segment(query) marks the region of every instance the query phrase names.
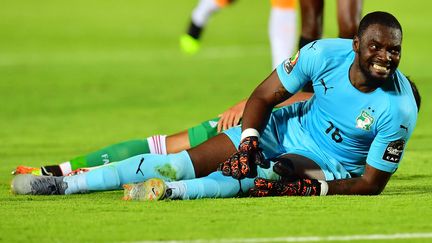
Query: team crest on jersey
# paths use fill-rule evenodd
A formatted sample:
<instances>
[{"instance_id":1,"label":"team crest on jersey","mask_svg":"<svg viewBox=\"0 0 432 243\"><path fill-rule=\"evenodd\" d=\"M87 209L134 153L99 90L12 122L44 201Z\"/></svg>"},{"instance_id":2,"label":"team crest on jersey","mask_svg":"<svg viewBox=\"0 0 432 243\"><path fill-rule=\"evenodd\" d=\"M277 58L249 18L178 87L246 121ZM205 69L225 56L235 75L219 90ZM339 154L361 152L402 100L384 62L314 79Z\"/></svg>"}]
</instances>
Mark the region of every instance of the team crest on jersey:
<instances>
[{"instance_id":1,"label":"team crest on jersey","mask_svg":"<svg viewBox=\"0 0 432 243\"><path fill-rule=\"evenodd\" d=\"M397 163L400 161L404 148L405 144L405 140L401 139L399 140L398 140L390 142L386 149L382 158L382 159L390 162Z\"/></svg>"},{"instance_id":2,"label":"team crest on jersey","mask_svg":"<svg viewBox=\"0 0 432 243\"><path fill-rule=\"evenodd\" d=\"M291 72L298 60L299 56L299 51L297 51L297 53L290 58L286 60L285 61L283 65L284 69L288 75Z\"/></svg>"},{"instance_id":3,"label":"team crest on jersey","mask_svg":"<svg viewBox=\"0 0 432 243\"><path fill-rule=\"evenodd\" d=\"M374 118L367 112L363 110L359 116L357 117L356 122L356 128L359 128L364 130L369 131L374 121Z\"/></svg>"}]
</instances>

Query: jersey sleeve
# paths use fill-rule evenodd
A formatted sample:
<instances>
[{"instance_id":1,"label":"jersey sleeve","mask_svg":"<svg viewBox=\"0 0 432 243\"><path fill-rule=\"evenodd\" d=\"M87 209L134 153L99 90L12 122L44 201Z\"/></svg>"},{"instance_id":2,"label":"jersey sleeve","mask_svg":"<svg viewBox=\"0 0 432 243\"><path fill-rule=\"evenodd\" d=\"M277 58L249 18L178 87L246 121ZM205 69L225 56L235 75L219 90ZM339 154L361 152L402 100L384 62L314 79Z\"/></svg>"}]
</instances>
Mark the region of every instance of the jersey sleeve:
<instances>
[{"instance_id":1,"label":"jersey sleeve","mask_svg":"<svg viewBox=\"0 0 432 243\"><path fill-rule=\"evenodd\" d=\"M409 115L401 115L402 119L397 119L389 117L378 131L377 135L372 143L366 160L369 165L379 170L391 173L394 173L397 169L403 156L406 145L415 126L416 115L413 114L411 117L406 117Z\"/></svg>"},{"instance_id":2,"label":"jersey sleeve","mask_svg":"<svg viewBox=\"0 0 432 243\"><path fill-rule=\"evenodd\" d=\"M294 94L298 92L308 81L312 81L314 77L318 74L325 62L322 54L322 50L319 46L319 41L309 43L309 44L305 46L294 55L290 58L281 63L276 69L279 78L281 82L284 87L289 93Z\"/></svg>"}]
</instances>

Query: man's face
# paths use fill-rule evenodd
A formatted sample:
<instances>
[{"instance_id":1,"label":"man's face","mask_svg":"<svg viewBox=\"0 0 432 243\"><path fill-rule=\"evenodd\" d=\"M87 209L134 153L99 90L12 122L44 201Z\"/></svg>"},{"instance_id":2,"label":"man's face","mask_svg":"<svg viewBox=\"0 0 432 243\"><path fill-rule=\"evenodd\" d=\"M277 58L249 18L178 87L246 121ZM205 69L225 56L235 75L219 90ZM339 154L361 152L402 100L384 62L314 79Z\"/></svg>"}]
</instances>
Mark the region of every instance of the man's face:
<instances>
[{"instance_id":1,"label":"man's face","mask_svg":"<svg viewBox=\"0 0 432 243\"><path fill-rule=\"evenodd\" d=\"M401 56L401 44L402 40L401 31L395 28L391 28L377 24L372 24L363 33L362 38L354 38L354 47L359 57L359 65L361 71L368 81L381 82L388 80L395 71L399 64Z\"/></svg>"}]
</instances>

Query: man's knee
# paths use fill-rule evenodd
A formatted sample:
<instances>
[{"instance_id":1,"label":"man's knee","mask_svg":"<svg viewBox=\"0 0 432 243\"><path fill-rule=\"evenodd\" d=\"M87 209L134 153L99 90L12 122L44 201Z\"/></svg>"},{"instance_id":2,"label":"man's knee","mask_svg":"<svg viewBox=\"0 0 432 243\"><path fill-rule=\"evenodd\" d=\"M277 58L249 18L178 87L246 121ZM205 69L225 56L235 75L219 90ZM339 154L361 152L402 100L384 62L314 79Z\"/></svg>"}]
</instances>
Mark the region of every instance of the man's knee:
<instances>
[{"instance_id":1,"label":"man's knee","mask_svg":"<svg viewBox=\"0 0 432 243\"><path fill-rule=\"evenodd\" d=\"M307 157L295 154L285 154L275 159L275 163L273 169L276 173L283 177L291 179L307 178L312 179L325 179L325 175L320 166L315 162Z\"/></svg>"},{"instance_id":2,"label":"man's knee","mask_svg":"<svg viewBox=\"0 0 432 243\"><path fill-rule=\"evenodd\" d=\"M225 134L221 133L205 142L194 148L189 149L188 152L194 166L195 172L196 177L201 177L209 175L212 172L216 171L220 163L224 162L227 159L234 153L236 152L236 148L231 141L229 137Z\"/></svg>"}]
</instances>

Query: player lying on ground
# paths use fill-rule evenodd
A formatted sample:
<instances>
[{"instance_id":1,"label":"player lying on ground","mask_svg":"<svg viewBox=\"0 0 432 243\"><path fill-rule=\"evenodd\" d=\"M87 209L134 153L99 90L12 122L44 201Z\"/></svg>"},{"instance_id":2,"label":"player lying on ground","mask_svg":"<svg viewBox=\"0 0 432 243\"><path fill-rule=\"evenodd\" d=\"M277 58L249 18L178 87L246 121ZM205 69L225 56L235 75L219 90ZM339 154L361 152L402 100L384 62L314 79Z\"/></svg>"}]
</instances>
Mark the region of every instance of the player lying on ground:
<instances>
[{"instance_id":1,"label":"player lying on ground","mask_svg":"<svg viewBox=\"0 0 432 243\"><path fill-rule=\"evenodd\" d=\"M292 55L295 47L296 29L297 22L296 19L296 12L295 8L296 2L295 0L271 0L271 8L269 22L269 36L272 53L272 65L273 69L285 59ZM198 4L192 12L191 19L189 24L187 33L181 36L180 41L180 46L182 51L188 54L195 54L200 49L201 35L207 24L210 17L215 13L234 2L234 0L200 0Z\"/></svg>"},{"instance_id":2,"label":"player lying on ground","mask_svg":"<svg viewBox=\"0 0 432 243\"><path fill-rule=\"evenodd\" d=\"M398 69L402 47L402 28L394 16L384 12L374 12L365 16L361 21L357 35L353 40L335 39L320 40L307 45L292 58L283 63L262 83L257 87L248 100L244 113L242 127L234 127L189 150L167 155L144 154L99 168L83 174L67 177L17 175L12 182L12 191L18 194L69 194L118 189L124 184L140 182L157 177L143 184L129 185L127 199L149 199L172 198L190 199L208 197L231 197L250 190L255 196L276 195L301 195L354 194L375 195L381 193L391 176L397 169L402 158L403 152L416 124L418 108L410 83ZM299 90L308 80L312 80L315 94L310 100L293 104L271 113L274 105L286 100ZM221 171L216 171L221 161L225 161L220 167ZM258 175L261 179L254 180Z\"/></svg>"},{"instance_id":3,"label":"player lying on ground","mask_svg":"<svg viewBox=\"0 0 432 243\"><path fill-rule=\"evenodd\" d=\"M246 102L246 100L233 106L216 118L204 122L196 126L172 135L156 135L143 139L131 140L111 145L87 154L76 157L60 164L46 165L39 167L18 166L12 173L13 175L22 174L47 175L58 176L71 175L113 162L117 162L141 154L161 154L176 153L196 146L221 132L239 124ZM313 93L301 92L294 97L276 106L281 107L302 100L306 100L310 98Z\"/></svg>"}]
</instances>

